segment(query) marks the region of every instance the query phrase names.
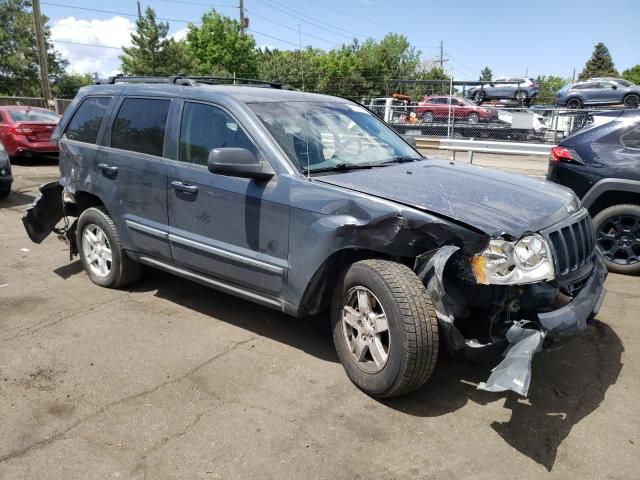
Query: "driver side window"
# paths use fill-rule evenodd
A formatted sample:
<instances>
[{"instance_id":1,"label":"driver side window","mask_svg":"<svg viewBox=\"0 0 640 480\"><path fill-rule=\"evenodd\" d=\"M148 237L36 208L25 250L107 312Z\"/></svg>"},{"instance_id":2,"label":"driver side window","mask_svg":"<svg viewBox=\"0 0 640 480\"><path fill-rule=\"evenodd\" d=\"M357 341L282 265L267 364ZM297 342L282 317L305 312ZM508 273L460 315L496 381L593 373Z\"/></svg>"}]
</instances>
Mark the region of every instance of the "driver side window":
<instances>
[{"instance_id":1,"label":"driver side window","mask_svg":"<svg viewBox=\"0 0 640 480\"><path fill-rule=\"evenodd\" d=\"M230 147L247 149L256 155L258 150L236 121L222 109L206 104L186 102L183 109L180 131L179 148L179 161L207 166L209 152L215 148L226 148Z\"/></svg>"}]
</instances>

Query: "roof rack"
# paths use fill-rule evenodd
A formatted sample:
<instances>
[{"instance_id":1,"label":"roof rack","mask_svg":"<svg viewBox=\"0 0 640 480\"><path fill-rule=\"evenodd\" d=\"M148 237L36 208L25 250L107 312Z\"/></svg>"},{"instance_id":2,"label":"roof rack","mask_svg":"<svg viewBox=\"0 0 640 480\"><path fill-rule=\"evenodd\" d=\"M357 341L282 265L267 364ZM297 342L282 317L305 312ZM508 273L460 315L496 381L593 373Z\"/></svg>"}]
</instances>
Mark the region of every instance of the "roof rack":
<instances>
[{"instance_id":1,"label":"roof rack","mask_svg":"<svg viewBox=\"0 0 640 480\"><path fill-rule=\"evenodd\" d=\"M104 80L98 80L96 84L136 83L165 83L186 86L195 86L199 84L222 85L226 84L237 85L246 85L259 86L280 89L287 89L291 88L277 81L268 81L251 79L236 77L214 76L196 76L181 74L169 76L125 76L121 74L109 77Z\"/></svg>"}]
</instances>

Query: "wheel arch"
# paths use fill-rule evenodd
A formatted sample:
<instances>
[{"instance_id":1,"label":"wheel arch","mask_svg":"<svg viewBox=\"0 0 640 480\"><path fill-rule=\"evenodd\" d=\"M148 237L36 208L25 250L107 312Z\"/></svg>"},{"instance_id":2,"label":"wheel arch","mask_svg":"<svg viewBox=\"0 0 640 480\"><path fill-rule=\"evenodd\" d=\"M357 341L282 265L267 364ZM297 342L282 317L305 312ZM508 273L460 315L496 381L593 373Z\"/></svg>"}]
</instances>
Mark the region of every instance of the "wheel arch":
<instances>
[{"instance_id":1,"label":"wheel arch","mask_svg":"<svg viewBox=\"0 0 640 480\"><path fill-rule=\"evenodd\" d=\"M595 184L584 196L582 199L583 206L588 209L592 217L596 215L601 211L613 205L625 203L640 204L640 181L623 179L603 179Z\"/></svg>"}]
</instances>

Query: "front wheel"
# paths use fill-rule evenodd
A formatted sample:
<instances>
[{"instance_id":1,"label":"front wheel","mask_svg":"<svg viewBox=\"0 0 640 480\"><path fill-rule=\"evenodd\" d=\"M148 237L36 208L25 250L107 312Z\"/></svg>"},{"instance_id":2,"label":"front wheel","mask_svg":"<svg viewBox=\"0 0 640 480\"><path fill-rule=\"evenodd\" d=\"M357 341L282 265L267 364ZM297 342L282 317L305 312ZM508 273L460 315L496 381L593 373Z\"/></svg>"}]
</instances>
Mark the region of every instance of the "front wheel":
<instances>
[{"instance_id":1,"label":"front wheel","mask_svg":"<svg viewBox=\"0 0 640 480\"><path fill-rule=\"evenodd\" d=\"M478 91L473 94L473 99L477 105L478 105L482 104L486 96L485 92L481 90Z\"/></svg>"},{"instance_id":2,"label":"front wheel","mask_svg":"<svg viewBox=\"0 0 640 480\"><path fill-rule=\"evenodd\" d=\"M422 117L422 123L429 123L433 122L434 118L432 112L428 112L428 111L424 113Z\"/></svg>"},{"instance_id":3,"label":"front wheel","mask_svg":"<svg viewBox=\"0 0 640 480\"><path fill-rule=\"evenodd\" d=\"M622 204L607 208L598 213L593 219L598 247L603 254L607 268L610 272L625 274L640 274L640 205Z\"/></svg>"},{"instance_id":4,"label":"front wheel","mask_svg":"<svg viewBox=\"0 0 640 480\"><path fill-rule=\"evenodd\" d=\"M480 118L478 114L474 112L471 112L467 117L467 122L471 124L476 124L478 123Z\"/></svg>"},{"instance_id":5,"label":"front wheel","mask_svg":"<svg viewBox=\"0 0 640 480\"><path fill-rule=\"evenodd\" d=\"M79 217L76 231L78 251L84 267L93 283L108 288L120 288L132 283L139 278L141 271L141 265L128 257L121 243L115 224L103 208L92 207L85 210Z\"/></svg>"},{"instance_id":6,"label":"front wheel","mask_svg":"<svg viewBox=\"0 0 640 480\"><path fill-rule=\"evenodd\" d=\"M423 284L411 269L404 265L384 260L365 260L354 263L343 274L335 287L332 304L332 316L333 338L338 356L348 376L355 385L369 395L376 397L392 397L417 389L425 383L433 371L438 353L438 326L435 311L430 298Z\"/></svg>"}]
</instances>

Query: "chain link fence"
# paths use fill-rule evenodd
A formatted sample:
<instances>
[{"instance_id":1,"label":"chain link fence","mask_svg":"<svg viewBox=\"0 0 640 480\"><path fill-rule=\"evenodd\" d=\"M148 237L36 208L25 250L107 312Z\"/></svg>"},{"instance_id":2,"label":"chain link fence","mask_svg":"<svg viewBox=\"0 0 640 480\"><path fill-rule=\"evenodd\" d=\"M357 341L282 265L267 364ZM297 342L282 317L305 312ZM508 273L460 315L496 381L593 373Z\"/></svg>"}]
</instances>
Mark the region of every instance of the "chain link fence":
<instances>
[{"instance_id":1,"label":"chain link fence","mask_svg":"<svg viewBox=\"0 0 640 480\"><path fill-rule=\"evenodd\" d=\"M49 108L59 114L62 115L72 101L71 99L54 98L51 105L47 107L43 98L39 97L27 97L5 96L0 96L0 106L27 106L45 108Z\"/></svg>"}]
</instances>

